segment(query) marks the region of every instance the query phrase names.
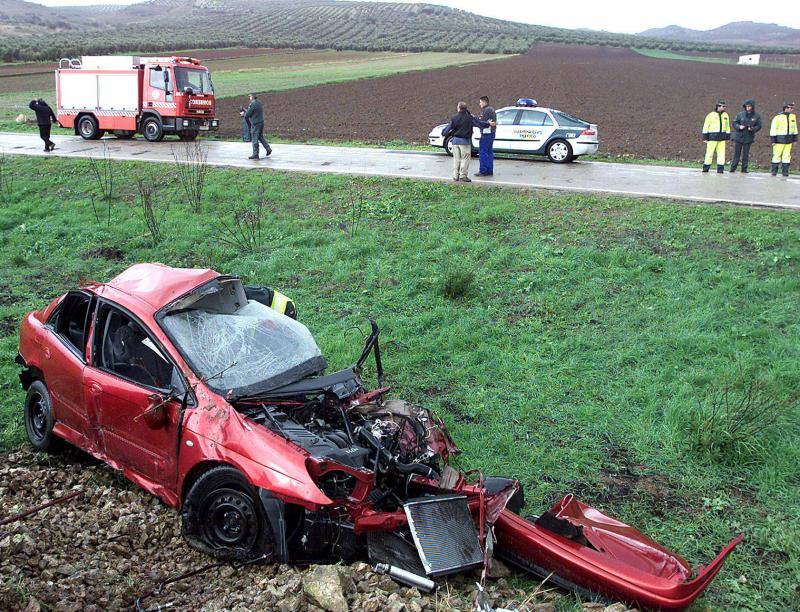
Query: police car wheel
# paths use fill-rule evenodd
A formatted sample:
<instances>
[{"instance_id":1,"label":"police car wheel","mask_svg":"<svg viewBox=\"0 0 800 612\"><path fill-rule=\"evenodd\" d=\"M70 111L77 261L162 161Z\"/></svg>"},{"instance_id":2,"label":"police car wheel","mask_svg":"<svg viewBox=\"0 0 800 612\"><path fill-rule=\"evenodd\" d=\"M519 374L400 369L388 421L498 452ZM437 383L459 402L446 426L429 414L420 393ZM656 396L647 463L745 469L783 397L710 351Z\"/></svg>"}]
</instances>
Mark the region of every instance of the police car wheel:
<instances>
[{"instance_id":1,"label":"police car wheel","mask_svg":"<svg viewBox=\"0 0 800 612\"><path fill-rule=\"evenodd\" d=\"M556 163L567 163L573 160L573 156L572 149L568 142L561 140L555 140L549 144L547 148L547 156L550 161Z\"/></svg>"},{"instance_id":2,"label":"police car wheel","mask_svg":"<svg viewBox=\"0 0 800 612\"><path fill-rule=\"evenodd\" d=\"M448 155L452 157L453 155L453 149L452 138L447 138L444 143L444 149Z\"/></svg>"}]
</instances>

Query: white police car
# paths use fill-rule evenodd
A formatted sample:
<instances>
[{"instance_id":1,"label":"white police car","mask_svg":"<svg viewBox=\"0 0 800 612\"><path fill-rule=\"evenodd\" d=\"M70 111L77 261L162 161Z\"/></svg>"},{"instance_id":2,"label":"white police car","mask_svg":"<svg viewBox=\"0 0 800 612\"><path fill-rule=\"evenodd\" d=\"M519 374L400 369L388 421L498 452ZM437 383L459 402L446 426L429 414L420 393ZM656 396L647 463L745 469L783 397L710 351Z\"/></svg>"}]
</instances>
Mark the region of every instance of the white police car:
<instances>
[{"instance_id":1,"label":"white police car","mask_svg":"<svg viewBox=\"0 0 800 612\"><path fill-rule=\"evenodd\" d=\"M583 155L595 154L599 146L597 125L589 123L564 112L549 108L539 107L534 99L522 98L517 101L516 105L502 108L496 111L497 123L493 152L498 153L547 156L550 161L557 163L567 163ZM429 145L444 148L448 154L452 155L451 139L441 136L446 124L435 126L429 135ZM480 128L473 129L472 144L473 152L478 150L480 136Z\"/></svg>"}]
</instances>

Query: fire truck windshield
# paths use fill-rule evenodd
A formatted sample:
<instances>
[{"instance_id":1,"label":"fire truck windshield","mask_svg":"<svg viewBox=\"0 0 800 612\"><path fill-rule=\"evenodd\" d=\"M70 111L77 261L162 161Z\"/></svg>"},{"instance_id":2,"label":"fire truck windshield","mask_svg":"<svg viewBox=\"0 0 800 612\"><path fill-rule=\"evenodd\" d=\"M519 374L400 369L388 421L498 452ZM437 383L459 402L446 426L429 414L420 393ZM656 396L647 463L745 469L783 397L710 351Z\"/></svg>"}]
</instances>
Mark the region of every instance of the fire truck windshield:
<instances>
[{"instance_id":1,"label":"fire truck windshield","mask_svg":"<svg viewBox=\"0 0 800 612\"><path fill-rule=\"evenodd\" d=\"M177 89L181 91L188 87L192 89L194 93L213 94L213 86L208 71L199 69L193 69L181 67L175 67L175 77Z\"/></svg>"}]
</instances>

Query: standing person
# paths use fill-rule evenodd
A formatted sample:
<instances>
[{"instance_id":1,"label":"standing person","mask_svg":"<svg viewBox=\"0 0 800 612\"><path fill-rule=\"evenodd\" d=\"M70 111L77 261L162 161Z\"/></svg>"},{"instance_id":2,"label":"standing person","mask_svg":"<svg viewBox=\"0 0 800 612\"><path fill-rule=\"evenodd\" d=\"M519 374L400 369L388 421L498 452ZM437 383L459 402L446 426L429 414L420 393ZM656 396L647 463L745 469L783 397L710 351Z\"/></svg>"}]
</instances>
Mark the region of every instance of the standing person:
<instances>
[{"instance_id":1,"label":"standing person","mask_svg":"<svg viewBox=\"0 0 800 612\"><path fill-rule=\"evenodd\" d=\"M44 152L50 152L55 148L55 144L50 140L50 136L52 123L58 121L51 107L41 98L33 100L29 103L29 108L35 112L39 130L40 138L45 142Z\"/></svg>"},{"instance_id":2,"label":"standing person","mask_svg":"<svg viewBox=\"0 0 800 612\"><path fill-rule=\"evenodd\" d=\"M751 145L754 141L756 133L762 129L762 120L760 115L756 111L755 99L747 99L743 104L743 109L735 116L733 124L733 131L734 151L731 165L730 172L736 172L737 166L741 157L741 173L748 173L749 152Z\"/></svg>"},{"instance_id":3,"label":"standing person","mask_svg":"<svg viewBox=\"0 0 800 612\"><path fill-rule=\"evenodd\" d=\"M771 124L770 135L773 151L771 170L772 176L776 176L778 171L779 166L782 166L782 176L789 176L789 169L791 158L791 148L793 143L797 141L798 137L797 119L794 113L795 106L794 102L786 102L783 107L782 112L773 117Z\"/></svg>"},{"instance_id":4,"label":"standing person","mask_svg":"<svg viewBox=\"0 0 800 612\"><path fill-rule=\"evenodd\" d=\"M262 103L258 100L257 93L254 92L249 94L250 103L246 110L240 111L240 115L248 121L250 126L250 133L253 151L251 156L247 159L259 159L259 143L263 145L266 151L264 156L268 156L273 152L263 133L264 126L263 109Z\"/></svg>"},{"instance_id":5,"label":"standing person","mask_svg":"<svg viewBox=\"0 0 800 612\"><path fill-rule=\"evenodd\" d=\"M453 164L453 173L454 181L472 182L468 175L472 149L471 140L474 127L484 128L489 127L489 123L476 118L469 113L466 102L461 101L457 106L457 113L452 117L442 133L444 140L452 136Z\"/></svg>"},{"instance_id":6,"label":"standing person","mask_svg":"<svg viewBox=\"0 0 800 612\"><path fill-rule=\"evenodd\" d=\"M705 158L702 170L705 173L709 172L713 160L716 154L717 166L717 173L724 173L726 141L730 139L730 118L726 111L727 105L726 101L721 100L716 103L715 110L709 113L705 119L702 131L703 138L707 143Z\"/></svg>"},{"instance_id":7,"label":"standing person","mask_svg":"<svg viewBox=\"0 0 800 612\"><path fill-rule=\"evenodd\" d=\"M479 172L474 176L492 176L494 156L493 147L496 129L496 114L495 110L489 103L489 99L486 95L479 98L479 104L481 112L478 118L489 123L490 127L486 128L482 128L479 144Z\"/></svg>"}]
</instances>

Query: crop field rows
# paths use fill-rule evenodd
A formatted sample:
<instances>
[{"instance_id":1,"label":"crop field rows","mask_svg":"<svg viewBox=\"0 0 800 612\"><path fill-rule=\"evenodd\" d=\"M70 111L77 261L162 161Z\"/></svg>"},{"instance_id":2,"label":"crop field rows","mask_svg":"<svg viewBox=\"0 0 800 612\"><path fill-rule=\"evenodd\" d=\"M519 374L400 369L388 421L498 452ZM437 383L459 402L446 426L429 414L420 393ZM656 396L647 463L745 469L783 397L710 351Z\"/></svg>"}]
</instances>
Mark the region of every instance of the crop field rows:
<instances>
[{"instance_id":1,"label":"crop field rows","mask_svg":"<svg viewBox=\"0 0 800 612\"><path fill-rule=\"evenodd\" d=\"M380 142L397 139L410 143L425 143L432 126L447 122L459 100L465 100L475 109L479 95L489 95L496 109L512 103L521 96L535 97L541 105L562 109L599 125L601 152L616 156L658 159L699 160L704 149L700 136L703 119L720 97L730 100L730 113L735 114L745 98L755 98L767 129L759 134L751 153L754 164L768 165L771 154L768 135L769 120L785 99L800 91L800 71L648 58L628 49L548 44L540 44L524 55L484 63L280 92L264 97L268 113L267 132L285 138ZM223 135L234 136L239 130L237 102L225 100L219 107Z\"/></svg>"}]
</instances>

